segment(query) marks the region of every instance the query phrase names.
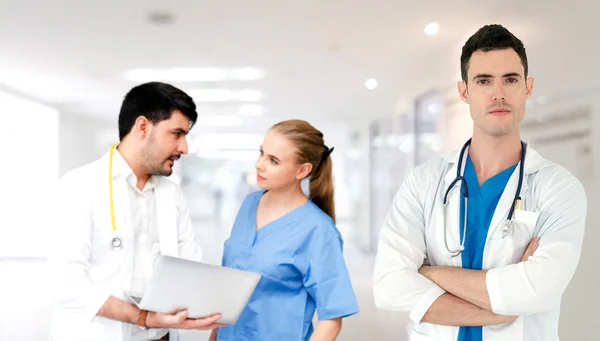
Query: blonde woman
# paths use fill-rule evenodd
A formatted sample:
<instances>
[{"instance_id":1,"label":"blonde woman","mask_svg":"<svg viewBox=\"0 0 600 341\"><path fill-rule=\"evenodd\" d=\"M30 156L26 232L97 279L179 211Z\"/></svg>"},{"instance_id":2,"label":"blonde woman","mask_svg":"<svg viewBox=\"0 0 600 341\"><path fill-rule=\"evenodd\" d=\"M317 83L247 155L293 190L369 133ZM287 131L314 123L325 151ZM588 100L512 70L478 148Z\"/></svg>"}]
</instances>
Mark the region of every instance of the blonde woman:
<instances>
[{"instance_id":1,"label":"blonde woman","mask_svg":"<svg viewBox=\"0 0 600 341\"><path fill-rule=\"evenodd\" d=\"M331 153L333 149L325 146L322 133L305 121L291 120L275 124L265 136L256 165L257 183L262 190L249 194L241 206L229 239L225 243L222 265L234 268L261 273L262 278L248 304L236 324L214 330L210 340L232 341L249 340L335 340L341 329L342 319L359 311L342 252L343 239L335 225ZM306 178L310 180L310 195L306 197L301 188L301 181ZM312 321L316 310L319 321L315 328Z\"/></svg>"}]
</instances>

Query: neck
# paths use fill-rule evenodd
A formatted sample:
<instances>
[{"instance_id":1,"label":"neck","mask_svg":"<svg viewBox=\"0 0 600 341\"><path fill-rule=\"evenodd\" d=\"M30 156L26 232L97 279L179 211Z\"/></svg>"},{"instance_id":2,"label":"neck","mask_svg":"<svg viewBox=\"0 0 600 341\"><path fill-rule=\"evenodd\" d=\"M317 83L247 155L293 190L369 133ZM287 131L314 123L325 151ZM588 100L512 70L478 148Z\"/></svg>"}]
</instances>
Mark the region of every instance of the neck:
<instances>
[{"instance_id":1,"label":"neck","mask_svg":"<svg viewBox=\"0 0 600 341\"><path fill-rule=\"evenodd\" d=\"M139 151L136 149L126 141L124 139L117 147L117 149L120 153L126 162L132 170L137 179L137 185L138 189L143 190L150 176L147 172L145 172L139 158Z\"/></svg>"},{"instance_id":2,"label":"neck","mask_svg":"<svg viewBox=\"0 0 600 341\"><path fill-rule=\"evenodd\" d=\"M471 144L469 148L469 154L480 184L484 182L488 179L519 162L521 158L521 152L522 148L520 138L518 134L514 135L508 135L497 137L474 133Z\"/></svg>"},{"instance_id":3,"label":"neck","mask_svg":"<svg viewBox=\"0 0 600 341\"><path fill-rule=\"evenodd\" d=\"M265 204L269 206L275 206L285 208L291 208L296 207L305 203L307 199L301 188L299 183L288 187L277 189L272 190L268 190L264 195Z\"/></svg>"}]
</instances>

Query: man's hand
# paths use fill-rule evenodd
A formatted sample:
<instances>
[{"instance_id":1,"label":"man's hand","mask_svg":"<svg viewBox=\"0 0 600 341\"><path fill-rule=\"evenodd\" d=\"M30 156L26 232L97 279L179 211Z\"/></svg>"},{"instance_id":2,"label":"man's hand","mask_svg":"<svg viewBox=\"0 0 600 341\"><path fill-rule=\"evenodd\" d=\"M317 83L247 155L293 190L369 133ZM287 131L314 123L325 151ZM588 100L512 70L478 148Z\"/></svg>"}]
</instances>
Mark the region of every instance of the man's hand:
<instances>
[{"instance_id":1,"label":"man's hand","mask_svg":"<svg viewBox=\"0 0 600 341\"><path fill-rule=\"evenodd\" d=\"M424 265L417 272L433 282L449 293L486 310L491 312L492 310L488 291L486 281L487 270L478 270L464 269L460 267L442 266L428 266ZM534 253L538 249L540 237L531 240L522 257L521 262L527 261Z\"/></svg>"},{"instance_id":2,"label":"man's hand","mask_svg":"<svg viewBox=\"0 0 600 341\"><path fill-rule=\"evenodd\" d=\"M208 330L222 327L225 325L215 323L221 316L220 314L216 314L201 318L192 319L187 317L189 313L186 309L181 311L165 314L153 312L149 312L146 321L146 326L150 328L167 328L180 329L203 330Z\"/></svg>"},{"instance_id":3,"label":"man's hand","mask_svg":"<svg viewBox=\"0 0 600 341\"><path fill-rule=\"evenodd\" d=\"M524 253L521 259L521 262L523 262L527 261L529 257L533 256L534 253L539 245L539 241L540 239L541 238L537 237L533 239L532 239L529 244Z\"/></svg>"},{"instance_id":4,"label":"man's hand","mask_svg":"<svg viewBox=\"0 0 600 341\"><path fill-rule=\"evenodd\" d=\"M424 265L418 270L418 273L429 279L433 281L431 277L432 270L433 271L435 271L435 267L434 266Z\"/></svg>"}]
</instances>

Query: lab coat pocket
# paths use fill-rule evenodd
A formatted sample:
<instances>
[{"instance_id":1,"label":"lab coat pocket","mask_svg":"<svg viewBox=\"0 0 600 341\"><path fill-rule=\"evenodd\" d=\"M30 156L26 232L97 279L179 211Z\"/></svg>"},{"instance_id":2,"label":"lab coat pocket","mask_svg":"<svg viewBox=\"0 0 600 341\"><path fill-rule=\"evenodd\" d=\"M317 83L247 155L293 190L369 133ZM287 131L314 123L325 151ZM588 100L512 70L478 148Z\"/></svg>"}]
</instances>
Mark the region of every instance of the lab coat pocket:
<instances>
[{"instance_id":1,"label":"lab coat pocket","mask_svg":"<svg viewBox=\"0 0 600 341\"><path fill-rule=\"evenodd\" d=\"M492 237L492 242L495 247L493 254L498 255L502 255L505 257L498 257L496 266L500 266L508 264L513 264L519 262L525 250L534 236L534 233L539 215L539 211L535 211L515 210L514 219L509 229L505 232L504 229L505 226L499 226Z\"/></svg>"},{"instance_id":2,"label":"lab coat pocket","mask_svg":"<svg viewBox=\"0 0 600 341\"><path fill-rule=\"evenodd\" d=\"M535 228L535 225L539 216L540 211L531 211L519 210L515 210L515 215L514 222L517 223L524 224L528 226L534 226Z\"/></svg>"},{"instance_id":3,"label":"lab coat pocket","mask_svg":"<svg viewBox=\"0 0 600 341\"><path fill-rule=\"evenodd\" d=\"M511 236L515 242L519 243L519 245L524 242L525 248L529 243L533 237L533 235L539 215L539 211L535 211L515 210L515 215L512 228L508 230L507 237Z\"/></svg>"}]
</instances>

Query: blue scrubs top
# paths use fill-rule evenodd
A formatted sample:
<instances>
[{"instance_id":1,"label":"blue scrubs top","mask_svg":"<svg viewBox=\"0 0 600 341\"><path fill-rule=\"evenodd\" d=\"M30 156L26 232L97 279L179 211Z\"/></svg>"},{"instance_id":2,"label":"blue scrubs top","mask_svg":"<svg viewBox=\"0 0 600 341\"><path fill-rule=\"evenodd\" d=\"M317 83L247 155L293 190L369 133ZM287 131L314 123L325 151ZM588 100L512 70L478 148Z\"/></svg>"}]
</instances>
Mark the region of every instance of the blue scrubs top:
<instances>
[{"instance_id":1,"label":"blue scrubs top","mask_svg":"<svg viewBox=\"0 0 600 341\"><path fill-rule=\"evenodd\" d=\"M260 191L249 194L242 204L229 238L225 243L222 265L229 267L260 273L262 277L250 299L235 325L217 329L217 340L238 341L278 340L295 341L308 340L313 332L312 320L316 309L319 320L327 320L352 315L359 311L342 252L343 241L331 218L309 200L303 206L299 207L282 217L256 230L256 214L259 201L264 191Z\"/></svg>"},{"instance_id":2,"label":"blue scrubs top","mask_svg":"<svg viewBox=\"0 0 600 341\"><path fill-rule=\"evenodd\" d=\"M480 186L470 157L467 158L464 175L468 188L468 200L467 235L465 241L465 248L461 254L463 268L482 270L482 266L484 249L491 221L497 205L509 179L517 165L516 164L488 179ZM482 326L473 326L471 327L461 327L459 331L458 341L482 341ZM461 215L460 226L463 226L464 216L464 200L461 200ZM460 232L461 241L463 237L463 230L461 227Z\"/></svg>"}]
</instances>

